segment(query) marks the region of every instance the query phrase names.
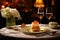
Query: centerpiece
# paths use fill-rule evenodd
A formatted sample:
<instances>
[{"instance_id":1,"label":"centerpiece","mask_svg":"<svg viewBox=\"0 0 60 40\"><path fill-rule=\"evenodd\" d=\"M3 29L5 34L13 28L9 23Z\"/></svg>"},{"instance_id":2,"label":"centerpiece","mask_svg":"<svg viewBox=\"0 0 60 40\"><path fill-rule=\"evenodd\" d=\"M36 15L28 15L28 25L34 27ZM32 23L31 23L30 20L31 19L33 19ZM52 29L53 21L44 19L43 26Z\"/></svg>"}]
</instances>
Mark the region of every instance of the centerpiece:
<instances>
[{"instance_id":1,"label":"centerpiece","mask_svg":"<svg viewBox=\"0 0 60 40\"><path fill-rule=\"evenodd\" d=\"M14 25L16 25L15 20L15 18L21 19L21 17L17 9L9 8L11 7L5 7L7 8L3 8L2 7L1 12L2 17L6 18L6 27L16 26Z\"/></svg>"}]
</instances>

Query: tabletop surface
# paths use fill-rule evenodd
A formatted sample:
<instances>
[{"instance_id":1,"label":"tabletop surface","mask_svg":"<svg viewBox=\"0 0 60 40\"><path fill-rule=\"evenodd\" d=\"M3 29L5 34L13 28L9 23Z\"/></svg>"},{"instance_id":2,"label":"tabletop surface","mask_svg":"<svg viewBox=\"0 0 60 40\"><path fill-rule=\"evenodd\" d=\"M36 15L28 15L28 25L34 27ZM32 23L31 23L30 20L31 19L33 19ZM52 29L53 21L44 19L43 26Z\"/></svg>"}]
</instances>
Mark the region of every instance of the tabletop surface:
<instances>
[{"instance_id":1,"label":"tabletop surface","mask_svg":"<svg viewBox=\"0 0 60 40\"><path fill-rule=\"evenodd\" d=\"M0 34L6 36L19 38L49 38L56 37L60 37L60 30L57 30L56 34L54 35L49 35L49 33L38 34L32 35L26 34L22 32L16 31L12 29L9 29L5 27L5 28L0 29ZM43 23L43 25L44 25L44 24ZM19 25L18 24L18 26L19 26Z\"/></svg>"}]
</instances>

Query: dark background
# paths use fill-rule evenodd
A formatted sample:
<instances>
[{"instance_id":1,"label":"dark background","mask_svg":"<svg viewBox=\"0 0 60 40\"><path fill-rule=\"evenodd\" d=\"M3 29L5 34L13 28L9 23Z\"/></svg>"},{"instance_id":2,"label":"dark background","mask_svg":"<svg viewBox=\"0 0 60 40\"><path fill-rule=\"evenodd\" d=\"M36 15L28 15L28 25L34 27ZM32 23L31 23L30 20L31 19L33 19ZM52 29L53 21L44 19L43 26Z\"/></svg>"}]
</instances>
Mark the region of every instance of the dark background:
<instances>
[{"instance_id":1,"label":"dark background","mask_svg":"<svg viewBox=\"0 0 60 40\"><path fill-rule=\"evenodd\" d=\"M22 20L18 20L18 22L16 19L16 25L23 24L21 23L31 24L32 21L36 20L40 22L40 20L37 15L37 9L38 8L34 7L35 0L22 0L18 1L20 0L16 1L8 0L9 1L5 0L7 2L9 2L5 5L4 0L0 0L0 10L2 5L3 5L7 6L6 7L8 6L12 8L15 8L19 11L22 18ZM44 5L45 5L44 9L44 13L46 13L46 7L52 7L53 9L53 13L56 18L56 19L52 21L54 21L58 22L59 25L60 23L60 9L59 11L60 7L59 4L60 4L59 0L55 0L54 6L51 5L51 0L44 0ZM1 11L0 14L0 28L7 26L6 25L6 19L1 16ZM47 16L44 16L41 22L44 24L46 23L47 25L49 21L48 20L46 17ZM25 11L26 10L28 11Z\"/></svg>"}]
</instances>

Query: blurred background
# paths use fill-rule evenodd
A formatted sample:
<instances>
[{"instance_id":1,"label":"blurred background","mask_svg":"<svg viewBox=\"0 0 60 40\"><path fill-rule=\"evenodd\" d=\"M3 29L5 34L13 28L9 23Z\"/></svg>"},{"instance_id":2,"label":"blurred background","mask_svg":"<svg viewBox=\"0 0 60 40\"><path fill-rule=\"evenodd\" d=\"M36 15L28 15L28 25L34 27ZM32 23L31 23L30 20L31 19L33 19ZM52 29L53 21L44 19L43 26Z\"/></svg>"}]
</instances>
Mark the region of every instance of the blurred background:
<instances>
[{"instance_id":1,"label":"blurred background","mask_svg":"<svg viewBox=\"0 0 60 40\"><path fill-rule=\"evenodd\" d=\"M59 1L57 0L43 0L39 2L40 1L34 0L0 0L0 11L2 6L14 8L16 8L19 12L22 18L22 20L16 20L16 25L23 24L21 23L31 24L31 22L35 20L39 21L39 23L46 24L47 24L51 21L54 21L59 23L60 25L60 14L59 5ZM1 16L1 10L0 12L0 28L3 27L7 26L6 25L6 19ZM52 13L53 16L51 18L51 16L50 14L51 19L50 17L50 20L47 18L46 13ZM43 12L44 16L43 17L41 16L40 18L40 13ZM40 19L41 18L43 19Z\"/></svg>"}]
</instances>

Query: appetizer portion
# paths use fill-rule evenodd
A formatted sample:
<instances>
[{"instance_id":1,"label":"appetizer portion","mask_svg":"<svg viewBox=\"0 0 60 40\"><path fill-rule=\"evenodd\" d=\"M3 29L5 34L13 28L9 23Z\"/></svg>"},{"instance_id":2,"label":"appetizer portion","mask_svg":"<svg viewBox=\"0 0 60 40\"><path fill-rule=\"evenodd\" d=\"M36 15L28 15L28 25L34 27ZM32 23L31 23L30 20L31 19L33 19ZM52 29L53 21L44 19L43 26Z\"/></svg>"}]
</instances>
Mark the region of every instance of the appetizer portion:
<instances>
[{"instance_id":1,"label":"appetizer portion","mask_svg":"<svg viewBox=\"0 0 60 40\"><path fill-rule=\"evenodd\" d=\"M39 32L40 31L39 22L35 20L35 21L32 22L30 30L32 32Z\"/></svg>"}]
</instances>

